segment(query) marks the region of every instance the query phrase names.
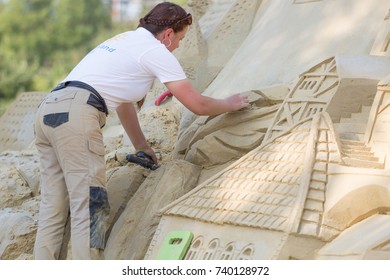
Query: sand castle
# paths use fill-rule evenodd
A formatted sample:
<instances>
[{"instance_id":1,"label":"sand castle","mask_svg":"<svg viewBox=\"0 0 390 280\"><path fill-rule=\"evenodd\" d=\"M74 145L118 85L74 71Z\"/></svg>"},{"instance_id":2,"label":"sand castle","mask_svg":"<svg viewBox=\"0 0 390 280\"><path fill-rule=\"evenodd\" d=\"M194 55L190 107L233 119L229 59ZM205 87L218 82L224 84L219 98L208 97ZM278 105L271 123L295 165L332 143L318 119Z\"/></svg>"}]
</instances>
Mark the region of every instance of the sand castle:
<instances>
[{"instance_id":1,"label":"sand castle","mask_svg":"<svg viewBox=\"0 0 390 280\"><path fill-rule=\"evenodd\" d=\"M112 208L105 258L110 259L155 259L164 258L201 259L390 259L390 171L389 159L390 149L389 123L390 73L390 2L355 0L286 0L270 1L205 0L188 2L188 8L196 19L181 47L176 53L192 82L207 95L220 98L236 91L248 95L252 106L245 110L213 117L198 117L185 110L175 99L165 100L161 106L154 106L154 100L165 88L156 81L139 115L145 135L160 156L161 167L154 172L126 162L125 155L133 149L115 115L110 116L103 132L105 137L109 197ZM39 202L39 164L33 144L32 120L35 109L44 93L23 93L1 119L0 172L0 259L31 259ZM71 257L71 250L64 243L63 258Z\"/></svg>"}]
</instances>

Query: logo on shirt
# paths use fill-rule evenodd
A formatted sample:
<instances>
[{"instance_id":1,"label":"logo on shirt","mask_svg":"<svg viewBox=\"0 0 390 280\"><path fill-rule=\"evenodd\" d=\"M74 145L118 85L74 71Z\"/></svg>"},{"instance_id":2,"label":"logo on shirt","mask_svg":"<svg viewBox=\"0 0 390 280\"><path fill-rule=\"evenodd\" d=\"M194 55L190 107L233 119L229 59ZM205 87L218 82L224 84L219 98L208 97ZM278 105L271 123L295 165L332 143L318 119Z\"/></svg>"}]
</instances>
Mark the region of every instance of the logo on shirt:
<instances>
[{"instance_id":1,"label":"logo on shirt","mask_svg":"<svg viewBox=\"0 0 390 280\"><path fill-rule=\"evenodd\" d=\"M111 53L115 51L116 49L110 47L110 46L103 44L100 45L96 48L104 50L111 52Z\"/></svg>"}]
</instances>

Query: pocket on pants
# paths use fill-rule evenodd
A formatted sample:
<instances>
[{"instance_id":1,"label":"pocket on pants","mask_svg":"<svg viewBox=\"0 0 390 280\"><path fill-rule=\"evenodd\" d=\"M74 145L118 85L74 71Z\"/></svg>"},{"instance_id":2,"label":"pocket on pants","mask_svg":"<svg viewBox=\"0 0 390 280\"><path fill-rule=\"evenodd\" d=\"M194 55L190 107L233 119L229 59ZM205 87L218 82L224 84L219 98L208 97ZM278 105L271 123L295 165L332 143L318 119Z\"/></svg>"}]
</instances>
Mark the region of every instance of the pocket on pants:
<instances>
[{"instance_id":1,"label":"pocket on pants","mask_svg":"<svg viewBox=\"0 0 390 280\"><path fill-rule=\"evenodd\" d=\"M104 144L102 139L94 137L90 137L92 138L88 139L88 147L90 151L100 156L104 156L105 154L105 149Z\"/></svg>"},{"instance_id":2,"label":"pocket on pants","mask_svg":"<svg viewBox=\"0 0 390 280\"><path fill-rule=\"evenodd\" d=\"M108 201L108 197L106 189L102 187L90 186L90 198L89 202L90 218L90 248L104 249L105 245L105 235L108 228L108 222L110 210L110 206Z\"/></svg>"},{"instance_id":3,"label":"pocket on pants","mask_svg":"<svg viewBox=\"0 0 390 280\"><path fill-rule=\"evenodd\" d=\"M44 124L49 126L55 128L69 121L69 113L67 112L63 112L61 113L55 113L44 115L43 120L43 122Z\"/></svg>"},{"instance_id":4,"label":"pocket on pants","mask_svg":"<svg viewBox=\"0 0 390 280\"><path fill-rule=\"evenodd\" d=\"M61 93L57 92L52 93L47 96L45 100L45 103L48 104L57 103L65 101L74 99L77 93L77 91L72 90L68 92L65 91L67 90L63 90Z\"/></svg>"}]
</instances>

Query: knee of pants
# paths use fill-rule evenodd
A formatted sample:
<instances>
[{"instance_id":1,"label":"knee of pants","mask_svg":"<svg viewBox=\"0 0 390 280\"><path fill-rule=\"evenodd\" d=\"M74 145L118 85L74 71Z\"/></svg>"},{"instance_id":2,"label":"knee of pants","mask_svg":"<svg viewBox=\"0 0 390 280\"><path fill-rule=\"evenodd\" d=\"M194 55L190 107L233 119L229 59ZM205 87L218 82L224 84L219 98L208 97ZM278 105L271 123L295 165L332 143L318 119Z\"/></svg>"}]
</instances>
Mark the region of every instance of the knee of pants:
<instances>
[{"instance_id":1,"label":"knee of pants","mask_svg":"<svg viewBox=\"0 0 390 280\"><path fill-rule=\"evenodd\" d=\"M108 201L108 197L106 189L102 187L98 187L90 186L90 198L89 202L90 220L90 247L93 248L104 249L105 245L105 235L108 228L108 222L110 210L110 206Z\"/></svg>"}]
</instances>

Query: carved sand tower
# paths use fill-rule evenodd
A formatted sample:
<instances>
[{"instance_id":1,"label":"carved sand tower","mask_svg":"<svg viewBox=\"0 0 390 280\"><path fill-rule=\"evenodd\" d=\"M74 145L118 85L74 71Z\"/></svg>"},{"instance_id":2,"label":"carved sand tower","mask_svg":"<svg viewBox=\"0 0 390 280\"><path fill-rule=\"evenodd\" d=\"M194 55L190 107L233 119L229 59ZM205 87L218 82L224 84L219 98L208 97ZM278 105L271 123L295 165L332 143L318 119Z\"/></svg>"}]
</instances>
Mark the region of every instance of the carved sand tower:
<instances>
[{"instance_id":1,"label":"carved sand tower","mask_svg":"<svg viewBox=\"0 0 390 280\"><path fill-rule=\"evenodd\" d=\"M133 150L118 120L112 115L103 131L107 155L107 186L111 207L110 225L105 253L106 259L165 259L171 257L189 259L390 259L390 168L389 164L390 40L389 0L196 0L188 2L188 11L194 15L194 22L176 54L193 85L206 95L221 99L237 92L249 95L252 104L247 110L211 117L196 117L183 111L183 107L174 98L164 101L161 106L154 106L154 100L166 87L156 82L138 115L146 137L160 156L158 170L150 171L124 161L125 155ZM40 100L47 93L24 93L0 120L0 259L31 259L39 208L39 166L37 154L33 147L33 115ZM170 250L172 245L179 245L179 250Z\"/></svg>"},{"instance_id":2,"label":"carved sand tower","mask_svg":"<svg viewBox=\"0 0 390 280\"><path fill-rule=\"evenodd\" d=\"M378 88L368 120L364 141L385 161L381 168L371 169L354 168L346 177L344 170L340 168L334 170L333 181L330 187L329 194L328 213L327 218L339 226L345 227L348 223L352 225L319 251L318 258L323 259L390 259L390 228L389 201L390 197L389 190L389 170L388 159L390 140L388 135L389 127L388 123L389 99L390 90L389 83L389 76L378 83ZM345 187L341 190L336 188L336 180L343 178Z\"/></svg>"},{"instance_id":3,"label":"carved sand tower","mask_svg":"<svg viewBox=\"0 0 390 280\"><path fill-rule=\"evenodd\" d=\"M377 82L390 71L390 60L386 57L360 56L336 56L322 62L303 73L280 107L261 145L192 191L163 209L163 215L146 257L155 259L164 247L162 242L166 236L184 231L193 233L193 239L185 258L190 259L315 259L315 253L345 230L366 217L389 207L390 203L379 199L390 195L390 187L384 183L390 179L384 170L385 166L377 157L366 155L371 153L363 141L364 133L346 120L352 114L361 114L362 108L371 108L377 89ZM355 154L360 142L363 157L352 159L349 154L352 144ZM362 173L367 180L355 182L357 175ZM372 201L363 203L368 194L375 197ZM361 205L349 203L352 199L361 200ZM368 117L361 120L367 126Z\"/></svg>"}]
</instances>

